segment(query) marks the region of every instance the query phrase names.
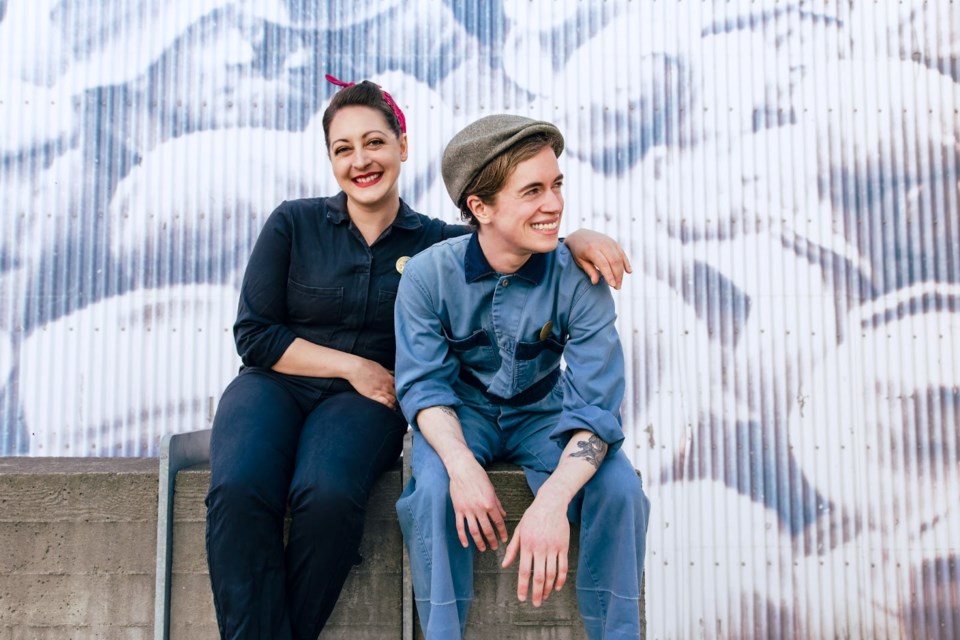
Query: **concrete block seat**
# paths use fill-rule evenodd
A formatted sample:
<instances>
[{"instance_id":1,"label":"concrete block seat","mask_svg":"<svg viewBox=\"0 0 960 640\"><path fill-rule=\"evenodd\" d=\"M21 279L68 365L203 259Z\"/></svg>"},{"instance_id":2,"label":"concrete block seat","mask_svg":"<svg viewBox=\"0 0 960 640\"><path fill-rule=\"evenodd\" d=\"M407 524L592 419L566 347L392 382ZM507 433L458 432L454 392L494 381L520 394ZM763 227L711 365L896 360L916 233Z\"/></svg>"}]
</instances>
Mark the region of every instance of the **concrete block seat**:
<instances>
[{"instance_id":1,"label":"concrete block seat","mask_svg":"<svg viewBox=\"0 0 960 640\"><path fill-rule=\"evenodd\" d=\"M216 638L217 632L204 548L205 509L203 502L209 482L208 452L209 432L196 432L165 438L161 462L157 545L156 640L177 639ZM364 561L351 572L341 598L320 639L344 638L354 640L400 638L407 640L422 637L416 616L407 560L394 506L410 473L409 465L399 462L378 481L368 506L365 533L360 551ZM479 554L475 566L475 597L468 624L466 638L483 638L535 640L569 640L585 638L575 599L575 574L578 531L573 527L570 558L571 573L567 586L537 609L516 599L516 567L503 571L499 565L504 550ZM533 497L520 469L510 464L494 464L488 470L508 516L508 529L512 532ZM403 461L410 461L410 433L406 436Z\"/></svg>"},{"instance_id":2,"label":"concrete block seat","mask_svg":"<svg viewBox=\"0 0 960 640\"><path fill-rule=\"evenodd\" d=\"M48 458L14 457L0 459L0 639L61 640L84 640L107 639L148 640L153 633L154 571L158 474L156 458Z\"/></svg>"},{"instance_id":3,"label":"concrete block seat","mask_svg":"<svg viewBox=\"0 0 960 640\"><path fill-rule=\"evenodd\" d=\"M178 638L194 640L218 637L204 551L205 508L203 502L209 481L208 456L209 432L196 432L165 437L159 469L156 458L0 458L0 639L13 638L90 640L116 638L135 640ZM360 550L365 561L353 571L323 638L379 639L420 637L395 508L407 472L399 462L376 485L368 509L365 537ZM476 598L468 625L467 638L528 639L568 639L584 637L576 610L574 588L567 588L551 597L539 610L515 600L516 569L501 571L496 553L479 555L476 565ZM532 498L521 471L509 465L495 465L488 471L508 513L511 531ZM575 567L576 539L569 560Z\"/></svg>"},{"instance_id":4,"label":"concrete block seat","mask_svg":"<svg viewBox=\"0 0 960 640\"><path fill-rule=\"evenodd\" d=\"M217 638L218 634L205 553L205 498L209 483L209 431L166 437L162 448L161 465L172 469L165 474L161 467L160 508L158 519L157 585L156 618L158 622L156 640L193 640L199 638ZM322 635L324 639L376 640L402 637L403 617L402 537L395 513L394 504L402 489L401 465L399 461L377 482L368 505L364 539L359 550L364 561L351 572L340 599ZM165 505L164 476L172 483L169 504ZM169 549L163 549L165 519L169 522ZM181 438L194 438L186 447Z\"/></svg>"}]
</instances>

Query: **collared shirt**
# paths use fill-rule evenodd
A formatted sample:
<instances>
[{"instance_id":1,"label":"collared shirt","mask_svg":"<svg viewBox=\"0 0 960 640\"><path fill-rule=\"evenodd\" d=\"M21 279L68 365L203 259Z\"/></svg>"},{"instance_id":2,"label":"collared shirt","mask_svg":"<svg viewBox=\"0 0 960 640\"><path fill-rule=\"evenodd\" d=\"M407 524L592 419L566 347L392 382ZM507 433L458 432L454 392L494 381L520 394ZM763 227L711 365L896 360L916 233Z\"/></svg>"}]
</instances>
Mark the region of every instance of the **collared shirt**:
<instances>
[{"instance_id":1,"label":"collared shirt","mask_svg":"<svg viewBox=\"0 0 960 640\"><path fill-rule=\"evenodd\" d=\"M238 315L234 328L237 349L245 366L268 369L277 362L296 337L375 361L390 370L394 370L395 345L392 309L405 260L440 240L468 233L466 226L446 224L418 213L402 202L396 219L370 247L348 216L345 193L333 197L305 199L283 202L271 215L261 231L250 258L242 284ZM335 380L300 378L328 388Z\"/></svg>"},{"instance_id":2,"label":"collared shirt","mask_svg":"<svg viewBox=\"0 0 960 640\"><path fill-rule=\"evenodd\" d=\"M616 313L610 289L605 285L593 286L563 244L551 253L532 255L518 272L508 275L496 273L484 256L476 234L439 243L409 261L401 279L396 306L397 353L397 396L404 414L415 427L417 412L433 406L460 406L464 401L455 391L458 379L474 378L492 396L509 399L525 391L559 367L562 355L566 365L558 383L562 388L562 410L552 436L558 439L572 431L587 429L615 448L624 440L619 412L624 390L624 357L615 324Z\"/></svg>"}]
</instances>

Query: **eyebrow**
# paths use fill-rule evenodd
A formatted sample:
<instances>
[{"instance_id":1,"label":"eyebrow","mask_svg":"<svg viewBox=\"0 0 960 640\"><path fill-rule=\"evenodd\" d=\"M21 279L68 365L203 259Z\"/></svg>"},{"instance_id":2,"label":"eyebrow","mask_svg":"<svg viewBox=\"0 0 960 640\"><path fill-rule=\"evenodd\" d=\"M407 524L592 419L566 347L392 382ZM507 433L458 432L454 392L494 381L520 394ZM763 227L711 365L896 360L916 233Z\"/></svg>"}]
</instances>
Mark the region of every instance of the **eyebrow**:
<instances>
[{"instance_id":1,"label":"eyebrow","mask_svg":"<svg viewBox=\"0 0 960 640\"><path fill-rule=\"evenodd\" d=\"M535 181L527 184L523 186L518 189L519 192L523 192L532 187L541 186L545 183L539 181ZM554 184L559 181L563 180L564 176L561 172L550 184Z\"/></svg>"},{"instance_id":2,"label":"eyebrow","mask_svg":"<svg viewBox=\"0 0 960 640\"><path fill-rule=\"evenodd\" d=\"M361 135L362 138L365 138L375 134L385 136L385 132L375 129L366 132ZM331 141L331 146L339 142L350 142L345 138L339 138Z\"/></svg>"}]
</instances>

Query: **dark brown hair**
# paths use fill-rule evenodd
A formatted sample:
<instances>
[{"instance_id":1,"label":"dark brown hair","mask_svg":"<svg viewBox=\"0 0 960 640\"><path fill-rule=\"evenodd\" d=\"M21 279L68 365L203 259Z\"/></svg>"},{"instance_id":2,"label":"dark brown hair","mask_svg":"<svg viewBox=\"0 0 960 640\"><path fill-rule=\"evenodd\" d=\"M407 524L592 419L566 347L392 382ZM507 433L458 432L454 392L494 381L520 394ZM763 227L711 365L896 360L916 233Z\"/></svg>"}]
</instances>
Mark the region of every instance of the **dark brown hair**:
<instances>
[{"instance_id":1,"label":"dark brown hair","mask_svg":"<svg viewBox=\"0 0 960 640\"><path fill-rule=\"evenodd\" d=\"M503 187L519 164L537 155L543 148L550 146L556 149L558 145L557 137L544 132L537 132L519 141L484 166L480 171L468 184L458 205L462 219L475 229L479 227L479 223L467 204L468 197L472 195L489 205L494 202L497 194Z\"/></svg>"},{"instance_id":2,"label":"dark brown hair","mask_svg":"<svg viewBox=\"0 0 960 640\"><path fill-rule=\"evenodd\" d=\"M402 132L399 120L393 109L384 98L383 90L372 82L365 80L359 83L342 89L337 92L324 112L322 122L326 146L329 150L329 130L331 122L338 111L343 108L353 106L363 106L371 108L381 113L395 135L400 138Z\"/></svg>"}]
</instances>

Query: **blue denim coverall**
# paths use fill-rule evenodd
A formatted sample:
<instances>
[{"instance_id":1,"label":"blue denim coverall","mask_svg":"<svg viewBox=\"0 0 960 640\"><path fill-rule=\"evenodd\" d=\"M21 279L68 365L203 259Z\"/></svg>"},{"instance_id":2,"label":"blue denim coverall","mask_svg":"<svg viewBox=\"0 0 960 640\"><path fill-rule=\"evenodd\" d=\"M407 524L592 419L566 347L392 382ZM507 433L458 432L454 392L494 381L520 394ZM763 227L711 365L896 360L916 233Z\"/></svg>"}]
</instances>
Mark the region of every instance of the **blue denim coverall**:
<instances>
[{"instance_id":1,"label":"blue denim coverall","mask_svg":"<svg viewBox=\"0 0 960 640\"><path fill-rule=\"evenodd\" d=\"M522 466L532 491L536 492L557 466L563 447L575 431L587 429L611 445L606 460L569 506L569 518L580 523L580 552L576 587L580 612L590 638L639 638L638 602L650 505L630 461L619 449L623 437L619 414L624 389L623 352L615 326L615 309L608 286L593 286L563 245L548 254L534 254L516 274L498 275L485 259L476 234L442 242L416 256L407 264L398 291L396 308L398 401L415 430L418 411L435 406L455 407L468 445L481 464L504 459ZM474 547L465 549L459 544L449 492L449 477L440 458L419 432L415 432L411 480L396 506L411 561L417 608L427 640L456 638L462 635L473 594L472 575ZM561 354L567 367L560 372Z\"/></svg>"}]
</instances>

